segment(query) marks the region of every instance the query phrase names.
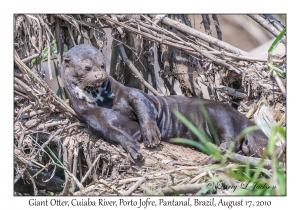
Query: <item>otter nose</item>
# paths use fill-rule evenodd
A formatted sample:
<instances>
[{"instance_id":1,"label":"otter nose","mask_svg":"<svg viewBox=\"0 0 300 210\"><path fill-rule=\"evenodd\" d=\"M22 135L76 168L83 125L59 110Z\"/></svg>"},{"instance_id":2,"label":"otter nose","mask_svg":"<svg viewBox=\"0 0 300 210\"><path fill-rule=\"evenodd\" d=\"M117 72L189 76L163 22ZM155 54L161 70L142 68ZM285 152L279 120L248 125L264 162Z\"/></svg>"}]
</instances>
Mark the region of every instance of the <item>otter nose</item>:
<instances>
[{"instance_id":1,"label":"otter nose","mask_svg":"<svg viewBox=\"0 0 300 210\"><path fill-rule=\"evenodd\" d=\"M96 79L101 79L103 76L103 74L101 73L97 73L94 75Z\"/></svg>"}]
</instances>

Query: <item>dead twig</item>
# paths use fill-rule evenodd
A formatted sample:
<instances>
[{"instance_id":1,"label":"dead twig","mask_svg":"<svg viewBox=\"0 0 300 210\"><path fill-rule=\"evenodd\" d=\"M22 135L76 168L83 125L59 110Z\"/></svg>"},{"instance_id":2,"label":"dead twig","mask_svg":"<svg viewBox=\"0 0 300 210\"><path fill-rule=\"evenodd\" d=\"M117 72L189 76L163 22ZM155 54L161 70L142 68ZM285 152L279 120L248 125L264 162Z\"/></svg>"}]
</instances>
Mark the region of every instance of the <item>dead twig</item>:
<instances>
[{"instance_id":1,"label":"dead twig","mask_svg":"<svg viewBox=\"0 0 300 210\"><path fill-rule=\"evenodd\" d=\"M282 25L280 21L276 19L273 15L269 14L263 14L262 17L268 20L278 31L282 31L285 27Z\"/></svg>"},{"instance_id":2,"label":"dead twig","mask_svg":"<svg viewBox=\"0 0 300 210\"><path fill-rule=\"evenodd\" d=\"M222 51L224 52L214 51L206 51L209 53L213 55L222 55L232 58L239 60L247 61L260 62L266 62L269 60L267 59L260 58L249 56L237 55L229 53ZM278 63L282 63L285 61L281 60L275 59L271 61Z\"/></svg>"},{"instance_id":3,"label":"dead twig","mask_svg":"<svg viewBox=\"0 0 300 210\"><path fill-rule=\"evenodd\" d=\"M23 63L27 63L36 58L38 58L40 54L36 54L32 55L24 59L22 59L22 61Z\"/></svg>"},{"instance_id":4,"label":"dead twig","mask_svg":"<svg viewBox=\"0 0 300 210\"><path fill-rule=\"evenodd\" d=\"M252 166L260 166L258 165L262 162L263 163L262 167L268 169L270 169L272 166L272 161L268 159L264 159L255 157L249 157L237 154L238 153L230 153L228 156L228 160L232 161L232 162L244 164L248 164ZM217 147L217 146L210 143L213 147L223 154L224 154L228 151L222 148ZM279 162L278 165L280 167L284 167L284 164L281 162Z\"/></svg>"},{"instance_id":5,"label":"dead twig","mask_svg":"<svg viewBox=\"0 0 300 210\"><path fill-rule=\"evenodd\" d=\"M156 195L158 195L162 194L166 196L176 195L174 191L178 192L178 194L193 194L198 192L201 188L206 186L208 184L206 183L202 183L198 184L190 184L175 186L170 186L162 189L156 192Z\"/></svg>"},{"instance_id":6,"label":"dead twig","mask_svg":"<svg viewBox=\"0 0 300 210\"><path fill-rule=\"evenodd\" d=\"M214 24L217 32L218 39L221 40L222 40L222 33L219 22L218 18L216 14L212 14L212 19L214 20Z\"/></svg>"},{"instance_id":7,"label":"dead twig","mask_svg":"<svg viewBox=\"0 0 300 210\"><path fill-rule=\"evenodd\" d=\"M33 73L33 71L28 68L18 57L15 53L14 58L14 60L20 68L24 70L40 83L47 91L47 92L51 93L51 94L58 102L62 104L66 111L72 114L78 119L80 119L76 114L72 108L68 105L53 92L46 82Z\"/></svg>"},{"instance_id":8,"label":"dead twig","mask_svg":"<svg viewBox=\"0 0 300 210\"><path fill-rule=\"evenodd\" d=\"M91 165L93 165L91 161L90 154L89 150L88 150L87 146L84 146L84 148L83 153L87 163L89 170L92 170L93 166ZM94 181L96 182L98 179L96 173L95 175L95 171L92 175ZM99 156L101 155L97 156L100 158ZM96 163L95 161L94 163Z\"/></svg>"},{"instance_id":9,"label":"dead twig","mask_svg":"<svg viewBox=\"0 0 300 210\"><path fill-rule=\"evenodd\" d=\"M274 72L273 71L274 77L277 83L279 88L281 91L283 96L286 97L286 89L282 81L278 75Z\"/></svg>"},{"instance_id":10,"label":"dead twig","mask_svg":"<svg viewBox=\"0 0 300 210\"><path fill-rule=\"evenodd\" d=\"M243 72L239 69L234 67L222 60L210 54L206 51L201 49L197 46L191 43L185 42L183 39L180 44L177 42L175 43L163 38L158 38L154 36L144 32L140 31L125 24L114 20L106 16L100 16L100 18L101 18L114 23L123 27L131 32L142 35L144 38L171 46L178 49L182 50L190 54L200 57L200 55L202 55L211 60L222 66L223 66L228 69L234 71L239 74ZM126 60L125 62L128 66L129 64L126 63ZM119 47L119 49L121 45L120 43ZM134 73L136 75L139 77L138 75ZM153 92L152 89L151 92Z\"/></svg>"},{"instance_id":11,"label":"dead twig","mask_svg":"<svg viewBox=\"0 0 300 210\"><path fill-rule=\"evenodd\" d=\"M36 101L35 106L37 106L41 103L39 99L32 89L19 79L15 77L14 80L17 84L21 86L23 89L24 90L32 96L35 100Z\"/></svg>"},{"instance_id":12,"label":"dead twig","mask_svg":"<svg viewBox=\"0 0 300 210\"><path fill-rule=\"evenodd\" d=\"M162 23L175 28L180 31L191 35L213 44L223 49L227 50L236 54L245 55L249 55L248 53L229 44L225 42L219 40L213 37L201 32L186 25L177 21L171 19L167 17L166 17L162 19ZM150 15L151 17L155 17L157 15Z\"/></svg>"},{"instance_id":13,"label":"dead twig","mask_svg":"<svg viewBox=\"0 0 300 210\"><path fill-rule=\"evenodd\" d=\"M192 184L198 180L199 179L207 175L209 173L207 172L203 172L201 173L189 181L188 184Z\"/></svg>"},{"instance_id":14,"label":"dead twig","mask_svg":"<svg viewBox=\"0 0 300 210\"><path fill-rule=\"evenodd\" d=\"M210 26L211 24L210 19L208 14L202 14L202 20L205 30L206 34L210 36L212 35L212 30L211 32ZM209 45L211 48L215 48L214 47L212 43L209 43Z\"/></svg>"},{"instance_id":15,"label":"dead twig","mask_svg":"<svg viewBox=\"0 0 300 210\"><path fill-rule=\"evenodd\" d=\"M218 87L214 87L214 89L225 93L238 98L246 98L247 96L246 94L239 92L236 90L232 88L226 86L220 85Z\"/></svg>"},{"instance_id":16,"label":"dead twig","mask_svg":"<svg viewBox=\"0 0 300 210\"><path fill-rule=\"evenodd\" d=\"M119 51L123 59L126 64L131 70L136 77L137 75L137 77L141 82L146 87L153 93L158 96L162 96L162 94L160 93L152 87L149 83L145 81L143 77L140 73L128 58L125 52L124 48L122 44L119 44Z\"/></svg>"},{"instance_id":17,"label":"dead twig","mask_svg":"<svg viewBox=\"0 0 300 210\"><path fill-rule=\"evenodd\" d=\"M77 143L74 149L74 155L73 164L73 168L72 172L73 174L77 174L78 162L78 154L79 150L78 145ZM73 191L75 188L75 182L72 178L71 183L71 184Z\"/></svg>"},{"instance_id":18,"label":"dead twig","mask_svg":"<svg viewBox=\"0 0 300 210\"><path fill-rule=\"evenodd\" d=\"M123 195L127 195L127 196L132 194L138 187L146 181L146 176L145 176L141 178L137 181L137 182L126 191Z\"/></svg>"},{"instance_id":19,"label":"dead twig","mask_svg":"<svg viewBox=\"0 0 300 210\"><path fill-rule=\"evenodd\" d=\"M276 37L280 34L280 31L276 30L278 29L276 28L271 24L264 18L261 16L257 14L249 14L248 16L258 23L272 34ZM286 44L286 37L284 36L281 41L282 43Z\"/></svg>"},{"instance_id":20,"label":"dead twig","mask_svg":"<svg viewBox=\"0 0 300 210\"><path fill-rule=\"evenodd\" d=\"M93 168L96 164L100 158L101 156L101 155L100 153L94 161L92 165L91 164L91 168L90 166L89 169L86 173L84 177L81 179L81 183L83 183L84 182L91 172Z\"/></svg>"},{"instance_id":21,"label":"dead twig","mask_svg":"<svg viewBox=\"0 0 300 210\"><path fill-rule=\"evenodd\" d=\"M64 188L61 194L64 196L68 196L69 194L70 184L70 182L71 184L70 179L66 179L68 180L65 182Z\"/></svg>"}]
</instances>

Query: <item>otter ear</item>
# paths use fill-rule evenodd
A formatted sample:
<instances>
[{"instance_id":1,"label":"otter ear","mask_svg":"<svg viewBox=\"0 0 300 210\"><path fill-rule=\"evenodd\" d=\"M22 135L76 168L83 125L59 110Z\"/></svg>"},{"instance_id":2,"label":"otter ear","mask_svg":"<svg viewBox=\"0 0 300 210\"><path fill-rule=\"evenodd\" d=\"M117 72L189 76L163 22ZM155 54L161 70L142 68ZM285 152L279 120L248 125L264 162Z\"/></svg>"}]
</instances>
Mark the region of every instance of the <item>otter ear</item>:
<instances>
[{"instance_id":1,"label":"otter ear","mask_svg":"<svg viewBox=\"0 0 300 210\"><path fill-rule=\"evenodd\" d=\"M71 57L64 56L63 59L65 63L69 63L71 59L69 58Z\"/></svg>"}]
</instances>

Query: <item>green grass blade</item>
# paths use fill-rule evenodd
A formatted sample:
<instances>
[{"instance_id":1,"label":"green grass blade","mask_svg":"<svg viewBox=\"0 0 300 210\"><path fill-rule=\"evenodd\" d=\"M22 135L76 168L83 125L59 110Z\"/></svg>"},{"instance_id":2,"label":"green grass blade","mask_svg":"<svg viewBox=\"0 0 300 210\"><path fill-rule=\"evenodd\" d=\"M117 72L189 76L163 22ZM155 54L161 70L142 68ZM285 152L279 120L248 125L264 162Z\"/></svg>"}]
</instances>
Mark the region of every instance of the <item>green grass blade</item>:
<instances>
[{"instance_id":1,"label":"green grass blade","mask_svg":"<svg viewBox=\"0 0 300 210\"><path fill-rule=\"evenodd\" d=\"M207 140L206 136L202 135L204 134L202 133L190 122L189 121L189 120L176 110L173 110L173 112L177 118L179 118L182 123L195 135L202 141L204 141L203 143L205 143L205 141L209 141L210 141L209 137Z\"/></svg>"},{"instance_id":2,"label":"green grass blade","mask_svg":"<svg viewBox=\"0 0 300 210\"><path fill-rule=\"evenodd\" d=\"M246 135L247 134L251 132L256 130L260 130L260 127L256 125L254 126L250 126L245 129L236 137L236 141L235 142L239 141L239 140L244 138Z\"/></svg>"},{"instance_id":3,"label":"green grass blade","mask_svg":"<svg viewBox=\"0 0 300 210\"><path fill-rule=\"evenodd\" d=\"M196 194L197 195L207 194L207 192L208 192L214 188L215 187L215 183L218 183L213 181L213 180L210 180L207 185L201 188Z\"/></svg>"},{"instance_id":4,"label":"green grass blade","mask_svg":"<svg viewBox=\"0 0 300 210\"><path fill-rule=\"evenodd\" d=\"M179 192L174 189L175 188L169 187L173 192L175 195L175 196L179 196Z\"/></svg>"},{"instance_id":5,"label":"green grass blade","mask_svg":"<svg viewBox=\"0 0 300 210\"><path fill-rule=\"evenodd\" d=\"M208 142L205 144L199 143L201 142L195 142L197 141L181 138L175 138L171 141L175 143L180 143L189 145L197 148L201 151L207 154L212 155L215 159L220 160L221 160L221 156L220 152L213 147L210 142Z\"/></svg>"},{"instance_id":6,"label":"green grass blade","mask_svg":"<svg viewBox=\"0 0 300 210\"><path fill-rule=\"evenodd\" d=\"M211 143L211 139L207 136L204 130L200 127L198 128L192 124L189 120L176 110L173 110L173 114L174 113L176 117L178 117L185 126L200 140L203 144L201 146L201 143L185 139L181 139L179 143L190 144L188 145L194 146L198 148L207 154L212 155L219 160L221 157L220 153L209 143Z\"/></svg>"},{"instance_id":7,"label":"green grass blade","mask_svg":"<svg viewBox=\"0 0 300 210\"><path fill-rule=\"evenodd\" d=\"M216 131L210 118L207 111L202 102L200 102L200 106L201 112L202 112L204 116L206 121L207 121L209 128L212 134L216 144L219 146L220 144L219 138Z\"/></svg>"},{"instance_id":8,"label":"green grass blade","mask_svg":"<svg viewBox=\"0 0 300 210\"><path fill-rule=\"evenodd\" d=\"M268 53L269 53L271 54L276 48L282 39L286 32L286 28L284 28L281 32L276 38L275 40L272 44L268 51Z\"/></svg>"},{"instance_id":9,"label":"green grass blade","mask_svg":"<svg viewBox=\"0 0 300 210\"><path fill-rule=\"evenodd\" d=\"M191 140L183 138L174 138L173 137L172 142L176 143L180 143L189 145L197 148L203 152L207 154L209 154L209 152L207 148L202 144L198 142Z\"/></svg>"}]
</instances>

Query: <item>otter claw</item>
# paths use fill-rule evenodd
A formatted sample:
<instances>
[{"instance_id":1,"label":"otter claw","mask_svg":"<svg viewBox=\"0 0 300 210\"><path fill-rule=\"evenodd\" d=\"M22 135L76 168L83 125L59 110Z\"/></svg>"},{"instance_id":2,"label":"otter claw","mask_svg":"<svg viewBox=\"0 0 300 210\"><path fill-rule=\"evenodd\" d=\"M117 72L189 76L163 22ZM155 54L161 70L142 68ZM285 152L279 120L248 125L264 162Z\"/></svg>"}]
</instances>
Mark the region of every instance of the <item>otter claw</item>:
<instances>
[{"instance_id":1,"label":"otter claw","mask_svg":"<svg viewBox=\"0 0 300 210\"><path fill-rule=\"evenodd\" d=\"M149 124L144 127L141 127L141 134L146 148L147 147L151 147L151 148L155 147L159 144L161 139L161 135L156 123L157 122L151 122L149 126Z\"/></svg>"}]
</instances>

